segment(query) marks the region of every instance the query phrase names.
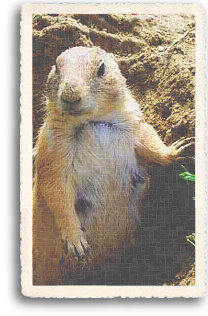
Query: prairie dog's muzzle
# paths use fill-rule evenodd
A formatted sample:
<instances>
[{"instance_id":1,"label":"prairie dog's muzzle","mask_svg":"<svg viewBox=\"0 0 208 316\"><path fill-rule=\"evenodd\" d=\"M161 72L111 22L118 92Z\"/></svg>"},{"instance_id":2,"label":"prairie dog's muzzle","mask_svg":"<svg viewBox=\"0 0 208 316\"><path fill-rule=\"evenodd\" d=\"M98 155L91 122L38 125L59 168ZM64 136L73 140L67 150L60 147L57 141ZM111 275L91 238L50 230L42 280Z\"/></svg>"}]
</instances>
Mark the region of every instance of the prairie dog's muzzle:
<instances>
[{"instance_id":1,"label":"prairie dog's muzzle","mask_svg":"<svg viewBox=\"0 0 208 316\"><path fill-rule=\"evenodd\" d=\"M79 101L81 98L81 91L80 87L73 83L68 81L66 81L62 84L61 89L61 99L65 102L70 103Z\"/></svg>"},{"instance_id":2,"label":"prairie dog's muzzle","mask_svg":"<svg viewBox=\"0 0 208 316\"><path fill-rule=\"evenodd\" d=\"M63 106L64 110L68 111L70 114L75 115L82 114L80 113L81 109L80 107L81 99L81 89L80 85L75 84L69 81L65 81L61 84L60 91L60 96Z\"/></svg>"}]
</instances>

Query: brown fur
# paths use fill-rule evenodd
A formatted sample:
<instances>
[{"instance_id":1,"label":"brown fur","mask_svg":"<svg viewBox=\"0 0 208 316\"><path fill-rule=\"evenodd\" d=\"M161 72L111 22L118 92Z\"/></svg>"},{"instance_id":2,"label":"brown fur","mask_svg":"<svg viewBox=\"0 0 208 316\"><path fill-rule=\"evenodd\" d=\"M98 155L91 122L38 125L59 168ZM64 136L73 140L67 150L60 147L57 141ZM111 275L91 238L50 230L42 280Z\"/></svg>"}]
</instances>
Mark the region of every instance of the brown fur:
<instances>
[{"instance_id":1,"label":"brown fur","mask_svg":"<svg viewBox=\"0 0 208 316\"><path fill-rule=\"evenodd\" d=\"M118 68L113 56L96 47L91 49L79 47L68 50L60 55L48 78L48 90L47 113L44 125L40 131L36 146L35 170L33 196L33 284L37 285L64 284L64 273L75 274L98 266L108 260L114 260L121 250L133 243L136 224L133 217L129 216L128 206L131 201L131 190L127 188L123 192L118 183L118 176L108 175L108 170L113 170L113 162L104 151L99 153L99 144L95 143L94 132L104 129L103 143L105 139L105 130L116 134L116 129L121 127L121 138L116 139L107 149L120 153L126 152L137 159L140 167L145 169L149 162L154 162L165 166L173 162L188 145L184 145L184 140L177 142L169 147L164 145L154 129L145 122L139 106L133 99ZM107 176L104 188L99 180L98 184L102 189L94 201L101 201L99 205L93 206L93 215L83 214L76 206L77 197L79 189L89 179L96 183L96 174ZM138 218L141 203L148 181L146 176L146 180L139 184L137 211ZM105 75L97 75L103 61L105 65ZM81 229L84 222L87 218L86 231ZM117 122L114 128L111 119ZM118 162L114 164L116 170ZM85 170L89 171L85 177ZM96 197L96 184L94 188Z\"/></svg>"}]
</instances>

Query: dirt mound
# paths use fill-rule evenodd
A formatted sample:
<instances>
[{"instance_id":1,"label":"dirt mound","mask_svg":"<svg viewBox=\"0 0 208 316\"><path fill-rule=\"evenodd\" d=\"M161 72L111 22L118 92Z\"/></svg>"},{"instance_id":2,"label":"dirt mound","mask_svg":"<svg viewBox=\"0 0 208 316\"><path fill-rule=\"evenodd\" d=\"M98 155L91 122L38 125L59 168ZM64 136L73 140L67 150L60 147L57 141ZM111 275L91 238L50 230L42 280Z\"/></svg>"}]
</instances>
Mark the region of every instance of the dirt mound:
<instances>
[{"instance_id":1,"label":"dirt mound","mask_svg":"<svg viewBox=\"0 0 208 316\"><path fill-rule=\"evenodd\" d=\"M134 14L124 15L120 14L102 15L46 15L35 14L33 19L33 120L34 140L43 121L44 113L44 92L46 80L51 67L55 62L56 57L62 52L70 47L79 46L99 46L107 51L115 54L122 72L127 79L128 84L137 101L139 102L148 122L154 126L166 144L170 144L175 140L183 136L194 136L195 132L195 21L193 15L148 15ZM179 259L178 253L190 253L185 241L185 236L194 232L194 189L178 178L178 174L183 171L179 164L173 167L166 168L164 173L156 167L149 168L152 176L151 186L149 195L144 202L144 230L156 227L157 239L150 239L148 247L155 245L158 247L156 266L161 265L164 269L156 269L158 276L170 283L174 276L180 271L183 259ZM157 232L163 228L166 244L165 249L166 263L158 263L159 252L165 250L161 242L164 238ZM194 161L190 158L185 161L188 170L194 174ZM161 284L161 282L152 281L152 273L147 283ZM168 270L168 260L174 262ZM193 147L188 156L194 156ZM192 269L192 265L187 265L186 271ZM167 183L171 184L167 193ZM145 215L149 221L145 225ZM152 206L153 214L149 211ZM166 270L172 271L165 274ZM157 201L160 195L160 202ZM157 208L157 217L155 214ZM167 217L167 221L163 219Z\"/></svg>"}]
</instances>

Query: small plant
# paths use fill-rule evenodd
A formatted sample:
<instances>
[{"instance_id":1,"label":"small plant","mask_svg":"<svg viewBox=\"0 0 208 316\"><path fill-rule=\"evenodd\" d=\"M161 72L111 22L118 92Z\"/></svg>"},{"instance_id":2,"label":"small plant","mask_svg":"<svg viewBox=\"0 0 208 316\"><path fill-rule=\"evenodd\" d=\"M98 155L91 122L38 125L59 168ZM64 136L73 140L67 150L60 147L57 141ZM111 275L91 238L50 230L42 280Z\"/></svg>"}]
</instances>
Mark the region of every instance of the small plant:
<instances>
[{"instance_id":1,"label":"small plant","mask_svg":"<svg viewBox=\"0 0 208 316\"><path fill-rule=\"evenodd\" d=\"M184 169L186 171L180 174L179 173L179 177L185 180L186 180L188 185L190 184L189 181L194 182L195 182L195 175L188 172L186 168L182 165L181 165ZM190 243L195 247L195 233L190 234L192 235L186 236L186 240ZM193 197L193 200L195 200L195 197Z\"/></svg>"},{"instance_id":2,"label":"small plant","mask_svg":"<svg viewBox=\"0 0 208 316\"><path fill-rule=\"evenodd\" d=\"M194 181L195 183L195 175L188 172L186 168L182 165L181 165L184 169L186 171L180 174L179 173L179 177L187 181L187 184L189 184L189 181Z\"/></svg>"},{"instance_id":3,"label":"small plant","mask_svg":"<svg viewBox=\"0 0 208 316\"><path fill-rule=\"evenodd\" d=\"M195 182L195 175L188 172L188 170L182 165L181 165L184 169L186 171L180 174L179 173L179 177L185 180L186 180L188 185L190 184L189 181L194 182ZM195 197L192 197L193 200L195 200Z\"/></svg>"}]
</instances>

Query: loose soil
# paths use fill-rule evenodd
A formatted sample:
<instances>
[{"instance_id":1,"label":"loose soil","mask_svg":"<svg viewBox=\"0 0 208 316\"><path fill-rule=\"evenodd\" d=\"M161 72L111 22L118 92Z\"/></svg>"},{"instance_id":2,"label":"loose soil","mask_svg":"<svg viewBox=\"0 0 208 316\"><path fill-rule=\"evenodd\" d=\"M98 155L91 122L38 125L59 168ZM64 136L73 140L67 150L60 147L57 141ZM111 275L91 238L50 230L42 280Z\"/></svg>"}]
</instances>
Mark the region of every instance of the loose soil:
<instances>
[{"instance_id":1,"label":"loose soil","mask_svg":"<svg viewBox=\"0 0 208 316\"><path fill-rule=\"evenodd\" d=\"M104 15L46 15L35 14L33 18L33 120L34 144L39 128L44 120L44 90L48 74L58 55L69 47L80 46L99 46L107 51L115 54L123 75L127 78L127 83L135 98L141 106L147 121L154 127L167 145L184 136L191 137L195 135L195 20L193 15L148 15L134 14L124 15L120 14ZM119 277L123 284L168 285L195 285L195 256L194 247L186 241L186 236L192 234L195 229L195 216L194 187L178 176L184 171L180 163L166 168L153 165L148 169L151 176L150 190L144 201L141 232L138 232L139 240L138 244L127 251L119 268ZM190 173L195 173L194 162L194 148L190 149L182 163ZM120 284L116 277L110 276L105 267L101 280L105 274L105 284ZM127 273L125 266L125 260L130 250L130 257L135 258L131 253L137 253L137 263L133 260Z\"/></svg>"}]
</instances>

